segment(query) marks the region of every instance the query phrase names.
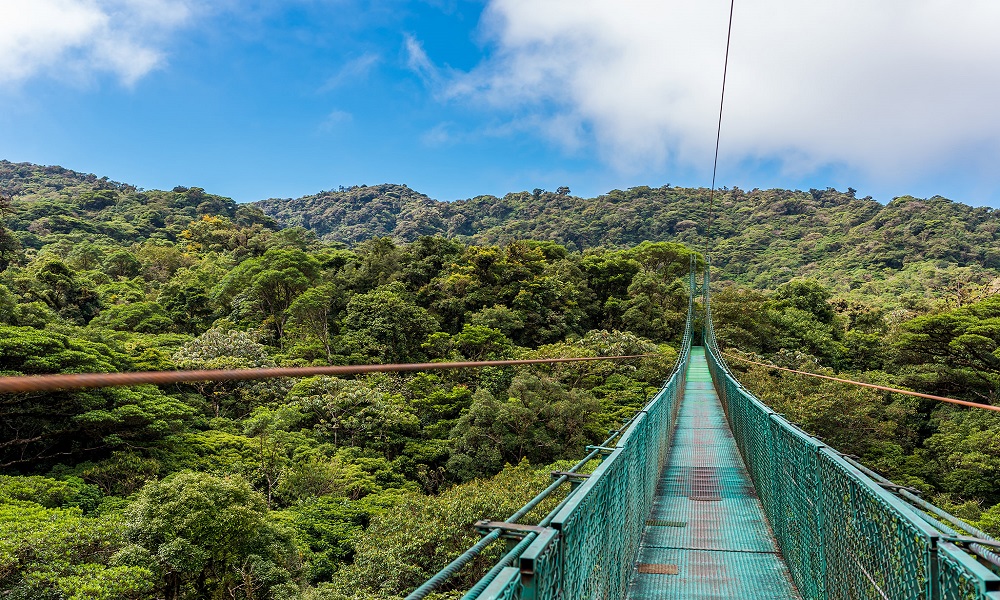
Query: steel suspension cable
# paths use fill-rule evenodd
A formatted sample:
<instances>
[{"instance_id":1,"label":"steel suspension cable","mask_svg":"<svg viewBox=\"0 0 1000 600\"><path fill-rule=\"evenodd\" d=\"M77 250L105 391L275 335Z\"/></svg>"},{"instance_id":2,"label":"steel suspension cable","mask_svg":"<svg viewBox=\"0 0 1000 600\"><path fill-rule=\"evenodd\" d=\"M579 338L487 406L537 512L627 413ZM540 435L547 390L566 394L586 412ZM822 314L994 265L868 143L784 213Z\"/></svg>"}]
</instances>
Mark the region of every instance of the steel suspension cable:
<instances>
[{"instance_id":1,"label":"steel suspension cable","mask_svg":"<svg viewBox=\"0 0 1000 600\"><path fill-rule=\"evenodd\" d=\"M1000 412L1000 406L991 405L916 392L897 388L861 382L782 367L775 365L751 360L719 350L721 355L746 363L796 374L864 387L948 403L987 410Z\"/></svg>"},{"instance_id":2,"label":"steel suspension cable","mask_svg":"<svg viewBox=\"0 0 1000 600\"><path fill-rule=\"evenodd\" d=\"M735 0L731 0L730 5L729 17L722 83L720 98L719 113L717 128L717 133L713 165L713 170L708 212L708 222L706 230L706 245L705 255L708 256L711 250L711 232L714 219L714 200L719 152L721 137L721 128L723 116L725 95L728 67Z\"/></svg>"},{"instance_id":3,"label":"steel suspension cable","mask_svg":"<svg viewBox=\"0 0 1000 600\"><path fill-rule=\"evenodd\" d=\"M407 372L414 371L511 366L647 358L657 354L531 359L452 362L383 364L339 366L261 368L247 369L153 371L147 372L61 374L12 376L0 377L0 393L17 393L150 384L167 384L202 381L225 381L266 379L280 377L296 377L350 375L381 372Z\"/></svg>"}]
</instances>

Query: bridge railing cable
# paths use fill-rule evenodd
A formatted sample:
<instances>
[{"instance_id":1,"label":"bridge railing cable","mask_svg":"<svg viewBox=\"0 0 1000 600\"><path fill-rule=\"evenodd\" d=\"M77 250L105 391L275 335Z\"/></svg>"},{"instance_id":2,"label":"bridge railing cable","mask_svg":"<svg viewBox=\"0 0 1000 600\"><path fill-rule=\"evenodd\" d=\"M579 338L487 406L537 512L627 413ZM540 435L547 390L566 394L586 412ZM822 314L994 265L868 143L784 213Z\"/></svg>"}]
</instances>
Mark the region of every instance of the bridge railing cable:
<instances>
[{"instance_id":1,"label":"bridge railing cable","mask_svg":"<svg viewBox=\"0 0 1000 600\"><path fill-rule=\"evenodd\" d=\"M418 600L444 585L449 578L501 535L520 536L519 540L463 598L489 600L510 600L516 598L547 600L575 598L623 598L638 554L640 536L651 507L659 475L666 461L682 394L693 335L696 280L692 257L688 313L679 356L664 386L641 410L599 446L591 446L586 457L505 522L478 522L480 528L492 528L481 541L460 556L408 596L406 600ZM566 497L535 526L523 526L516 523L544 498L573 478L577 483ZM593 459L601 463L585 476L575 476Z\"/></svg>"},{"instance_id":2,"label":"bridge railing cable","mask_svg":"<svg viewBox=\"0 0 1000 600\"><path fill-rule=\"evenodd\" d=\"M705 311L704 339L710 370L737 444L795 584L804 599L862 598L887 599L902 598L1000 600L1000 576L985 565L995 562L998 542L923 500L903 486L897 486L811 436L768 407L740 384L728 367L718 347L711 314L709 271L706 267L703 290Z\"/></svg>"}]
</instances>

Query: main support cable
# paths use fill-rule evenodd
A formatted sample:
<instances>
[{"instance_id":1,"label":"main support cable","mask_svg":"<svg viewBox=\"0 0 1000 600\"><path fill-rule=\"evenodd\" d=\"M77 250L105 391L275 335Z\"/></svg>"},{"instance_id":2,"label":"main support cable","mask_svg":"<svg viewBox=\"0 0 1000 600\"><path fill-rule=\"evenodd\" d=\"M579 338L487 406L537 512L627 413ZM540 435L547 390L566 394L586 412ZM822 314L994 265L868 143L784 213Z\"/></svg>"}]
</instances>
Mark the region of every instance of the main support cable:
<instances>
[{"instance_id":1,"label":"main support cable","mask_svg":"<svg viewBox=\"0 0 1000 600\"><path fill-rule=\"evenodd\" d=\"M383 372L402 372L449 369L495 367L608 360L636 359L657 356L656 354L508 360L453 362L415 363L306 367L291 367L215 370L189 370L110 373L56 374L0 377L0 393L18 393L149 384L168 384L201 381L257 380L281 377L307 377L320 375L333 376Z\"/></svg>"},{"instance_id":2,"label":"main support cable","mask_svg":"<svg viewBox=\"0 0 1000 600\"><path fill-rule=\"evenodd\" d=\"M708 256L711 250L711 231L714 218L714 200L719 152L721 137L721 128L723 116L726 83L727 77L733 18L735 0L731 0L724 65L717 130L717 134L713 164L713 169L712 180L709 203L708 220L706 231L706 246L705 255Z\"/></svg>"}]
</instances>

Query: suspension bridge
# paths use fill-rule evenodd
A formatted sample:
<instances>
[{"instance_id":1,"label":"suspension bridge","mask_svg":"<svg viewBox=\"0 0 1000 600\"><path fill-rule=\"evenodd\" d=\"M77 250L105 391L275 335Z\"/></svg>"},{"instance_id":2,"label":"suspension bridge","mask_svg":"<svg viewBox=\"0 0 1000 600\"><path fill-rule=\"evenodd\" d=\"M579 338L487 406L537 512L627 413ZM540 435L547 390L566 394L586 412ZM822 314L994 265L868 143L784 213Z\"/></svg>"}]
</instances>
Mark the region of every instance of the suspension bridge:
<instances>
[{"instance_id":1,"label":"suspension bridge","mask_svg":"<svg viewBox=\"0 0 1000 600\"><path fill-rule=\"evenodd\" d=\"M704 313L702 332L695 334L697 281L692 267L687 321L678 361L660 392L637 414L598 446L589 446L583 459L567 472L553 473L554 482L508 519L475 523L484 538L408 596L408 600L425 598L497 540L506 539L506 553L462 599L502 600L597 599L857 599L1000 600L1000 543L916 495L913 490L892 483L798 428L744 388L730 371L716 343L711 313L708 268L701 289ZM537 505L568 483L570 490L538 524L519 522Z\"/></svg>"}]
</instances>

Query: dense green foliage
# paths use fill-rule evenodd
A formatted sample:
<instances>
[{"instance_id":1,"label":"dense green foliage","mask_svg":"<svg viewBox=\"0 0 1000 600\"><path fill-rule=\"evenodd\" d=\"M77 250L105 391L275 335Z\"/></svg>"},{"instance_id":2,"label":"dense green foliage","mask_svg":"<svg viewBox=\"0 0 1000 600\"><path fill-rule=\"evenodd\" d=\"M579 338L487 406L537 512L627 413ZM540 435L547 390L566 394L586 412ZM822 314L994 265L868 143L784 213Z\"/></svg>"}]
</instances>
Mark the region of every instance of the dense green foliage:
<instances>
[{"instance_id":1,"label":"dense green foliage","mask_svg":"<svg viewBox=\"0 0 1000 600\"><path fill-rule=\"evenodd\" d=\"M773 288L795 277L811 277L836 291L897 308L928 298L947 298L963 303L1000 276L1000 213L989 208L974 208L939 197L924 199L902 196L883 206L870 198L857 199L853 191L733 190L716 194L713 258L723 278L760 288ZM672 187L619 189L593 199L539 190L447 202L436 202L403 186L383 185L354 187L295 199L261 201L256 206L286 226L303 226L326 240L352 243L380 235L408 241L422 235L441 235L477 243L499 243L519 239L551 240L573 249L634 246L648 240L672 241L700 248L704 243L709 190Z\"/></svg>"},{"instance_id":2,"label":"dense green foliage","mask_svg":"<svg viewBox=\"0 0 1000 600\"><path fill-rule=\"evenodd\" d=\"M590 199L539 191L440 203L400 186L356 187L303 198L242 206L194 187L152 192L65 169L0 161L0 373L15 374L579 356L656 353L642 361L341 378L206 383L0 397L0 595L12 598L297 598L338 600L400 597L477 538L469 523L479 518L505 518L549 481L551 466L576 457L643 404L669 370L684 320L691 249L702 245L707 189L635 188ZM837 191L726 190L718 198L716 230L714 311L720 342L734 357L744 353L789 366L994 404L1000 383L1000 302L997 298L1000 216L942 199L900 198L884 206ZM733 358L744 379L767 402L834 446L993 532L1000 533L1000 423L993 415L745 366ZM459 589L481 574L495 554L485 554L453 583Z\"/></svg>"},{"instance_id":3,"label":"dense green foliage","mask_svg":"<svg viewBox=\"0 0 1000 600\"><path fill-rule=\"evenodd\" d=\"M679 244L649 243L631 249L576 252L549 242L516 242L476 247L434 236L404 244L382 237L351 246L323 243L302 229L282 229L256 211L192 188L150 193L63 170L5 163L8 179L22 182L1 224L12 244L0 277L0 370L5 374L231 368L397 361L467 360L653 353L641 361L359 377L205 383L11 395L0 401L0 594L13 598L330 598L399 596L431 574L477 536L469 524L479 518L503 519L548 482L551 464L576 457L649 399L674 361L687 293L677 277L685 275L692 253ZM454 583L468 583L485 569L490 553Z\"/></svg>"}]
</instances>

